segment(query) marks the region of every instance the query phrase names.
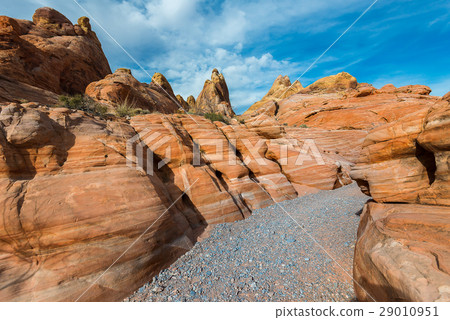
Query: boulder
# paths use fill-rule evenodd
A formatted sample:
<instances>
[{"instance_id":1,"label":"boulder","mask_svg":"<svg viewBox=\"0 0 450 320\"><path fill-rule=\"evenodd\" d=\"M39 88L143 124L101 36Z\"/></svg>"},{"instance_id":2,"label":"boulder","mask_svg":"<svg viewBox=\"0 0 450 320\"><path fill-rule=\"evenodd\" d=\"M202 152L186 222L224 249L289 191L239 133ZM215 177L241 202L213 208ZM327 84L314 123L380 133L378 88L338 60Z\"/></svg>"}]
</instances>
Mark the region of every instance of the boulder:
<instances>
[{"instance_id":1,"label":"boulder","mask_svg":"<svg viewBox=\"0 0 450 320\"><path fill-rule=\"evenodd\" d=\"M99 80L111 72L108 62L102 50L101 45L94 32L90 29L89 20L85 17L79 21L83 25L74 25L62 14L51 8L39 8L33 16L33 22L24 20L13 19L5 16L0 16L0 74L11 81L15 81L28 89L22 92L18 89L14 96L15 100L21 99L34 100L36 93L39 89L58 94L76 94L83 93L87 85L93 81ZM27 86L36 87L33 89Z\"/></svg>"},{"instance_id":2,"label":"boulder","mask_svg":"<svg viewBox=\"0 0 450 320\"><path fill-rule=\"evenodd\" d=\"M217 69L213 69L211 77L211 80L206 80L203 88L201 92L196 100L194 112L202 114L209 113L216 113L221 114L228 117L231 117L235 115L230 102L228 88L223 74L219 73Z\"/></svg>"},{"instance_id":3,"label":"boulder","mask_svg":"<svg viewBox=\"0 0 450 320\"><path fill-rule=\"evenodd\" d=\"M359 301L392 301L403 302L420 301L424 302L443 301L450 301L450 207L408 204L383 204L372 202L368 202L363 210L357 236L358 240L355 248L354 265L354 288Z\"/></svg>"},{"instance_id":4,"label":"boulder","mask_svg":"<svg viewBox=\"0 0 450 320\"><path fill-rule=\"evenodd\" d=\"M133 77L131 70L123 68L118 68L113 74L107 75L104 79L91 83L86 89L86 95L101 103L109 105L113 108L122 105L127 105L131 108L140 108L144 110L155 111L163 113L175 113L179 108L178 103L170 88L170 84L161 82L169 91L152 81L150 84L142 83Z\"/></svg>"},{"instance_id":5,"label":"boulder","mask_svg":"<svg viewBox=\"0 0 450 320\"><path fill-rule=\"evenodd\" d=\"M300 93L328 93L345 91L351 89L355 89L358 84L356 78L345 72L338 73L340 74L330 76L320 79L303 89Z\"/></svg>"},{"instance_id":6,"label":"boulder","mask_svg":"<svg viewBox=\"0 0 450 320\"><path fill-rule=\"evenodd\" d=\"M428 86L420 85L410 85L404 86L397 88L392 84L388 84L379 89L375 92L380 93L386 93L390 94L403 93L411 94L424 95L429 95L431 91L431 90Z\"/></svg>"}]
</instances>

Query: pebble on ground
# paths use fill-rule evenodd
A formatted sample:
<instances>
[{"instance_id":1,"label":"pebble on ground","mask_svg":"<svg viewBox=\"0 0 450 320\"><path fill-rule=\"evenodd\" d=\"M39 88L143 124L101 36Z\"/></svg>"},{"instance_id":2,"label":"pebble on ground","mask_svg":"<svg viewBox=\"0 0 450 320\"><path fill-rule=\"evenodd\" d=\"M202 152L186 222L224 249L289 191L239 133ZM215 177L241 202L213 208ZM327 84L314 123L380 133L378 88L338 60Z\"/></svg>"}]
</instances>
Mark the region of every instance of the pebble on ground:
<instances>
[{"instance_id":1,"label":"pebble on ground","mask_svg":"<svg viewBox=\"0 0 450 320\"><path fill-rule=\"evenodd\" d=\"M355 301L355 296L351 277L354 246L361 208L369 198L361 193L357 185L354 183L332 191L323 191L254 211L251 217L245 220L217 225L206 239L195 244L193 248L174 263L129 297L124 301L327 301ZM285 214L281 205L289 214Z\"/></svg>"}]
</instances>

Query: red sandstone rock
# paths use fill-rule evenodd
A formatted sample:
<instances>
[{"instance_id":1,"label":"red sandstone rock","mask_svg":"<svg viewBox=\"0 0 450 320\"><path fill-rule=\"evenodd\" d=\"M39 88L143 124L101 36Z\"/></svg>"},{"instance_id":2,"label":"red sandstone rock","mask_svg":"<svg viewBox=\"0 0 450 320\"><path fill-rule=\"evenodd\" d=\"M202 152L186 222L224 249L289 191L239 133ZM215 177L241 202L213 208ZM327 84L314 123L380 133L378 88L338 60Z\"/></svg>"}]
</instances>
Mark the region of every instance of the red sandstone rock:
<instances>
[{"instance_id":1,"label":"red sandstone rock","mask_svg":"<svg viewBox=\"0 0 450 320\"><path fill-rule=\"evenodd\" d=\"M63 93L70 94L83 93L89 83L100 79L111 72L107 61L100 44L94 32L90 28L88 19L84 18L80 20L81 25L74 25L63 15L51 8L39 8L33 16L33 22L24 20L13 19L5 16L0 16L0 74L4 77L20 82L23 87L27 85L59 94ZM38 89L30 90L14 93L14 100L22 99L33 100Z\"/></svg>"},{"instance_id":2,"label":"red sandstone rock","mask_svg":"<svg viewBox=\"0 0 450 320\"><path fill-rule=\"evenodd\" d=\"M303 87L297 79L292 85L288 76L279 75L274 82L272 86L266 95L259 101L253 104L244 114L250 114L258 111L267 109L269 115L275 115L276 111L276 102L292 95L299 92Z\"/></svg>"},{"instance_id":3,"label":"red sandstone rock","mask_svg":"<svg viewBox=\"0 0 450 320\"><path fill-rule=\"evenodd\" d=\"M278 112L276 117L280 123L285 123L290 126L304 126L332 130L347 130L351 129L362 130L366 130L395 121L406 115L428 108L437 102L439 98L430 96L408 93L377 93L364 96L358 96L358 91L352 91L347 93L309 94L297 94L278 102L279 107Z\"/></svg>"},{"instance_id":4,"label":"red sandstone rock","mask_svg":"<svg viewBox=\"0 0 450 320\"><path fill-rule=\"evenodd\" d=\"M184 99L181 95L176 95L176 98L178 101L183 110L181 111L186 111L186 112L190 110L190 106L189 105Z\"/></svg>"},{"instance_id":5,"label":"red sandstone rock","mask_svg":"<svg viewBox=\"0 0 450 320\"><path fill-rule=\"evenodd\" d=\"M295 189L280 169L279 164L266 158L265 155L268 150L268 145L270 141L249 130L245 126L239 125L224 125L219 127L227 138L236 148L239 152L243 161L258 181L270 195L275 202L279 202L297 197Z\"/></svg>"},{"instance_id":6,"label":"red sandstone rock","mask_svg":"<svg viewBox=\"0 0 450 320\"><path fill-rule=\"evenodd\" d=\"M341 73L323 78L318 80L304 89L299 92L304 93L330 93L349 90L350 89L355 89L357 86L357 82L356 78L345 72L341 72Z\"/></svg>"},{"instance_id":7,"label":"red sandstone rock","mask_svg":"<svg viewBox=\"0 0 450 320\"><path fill-rule=\"evenodd\" d=\"M216 113L224 115L228 117L234 116L234 112L231 106L228 89L224 76L215 69L214 69L211 76L211 80L206 80L203 89L196 100L195 108L194 111L198 113Z\"/></svg>"},{"instance_id":8,"label":"red sandstone rock","mask_svg":"<svg viewBox=\"0 0 450 320\"><path fill-rule=\"evenodd\" d=\"M2 109L0 125L0 178L2 218L0 224L0 245L2 253L0 260L2 266L0 300L29 301L75 301L150 225L155 224L100 280L82 296L80 300L119 300L151 278L157 272L189 249L195 239L182 202L170 207L173 200L158 176L149 176L126 166L125 151L126 139L134 136L134 131L127 123L98 121L79 112L71 113L66 110L52 110L48 113L39 109L25 109L12 105Z\"/></svg>"},{"instance_id":9,"label":"red sandstone rock","mask_svg":"<svg viewBox=\"0 0 450 320\"><path fill-rule=\"evenodd\" d=\"M352 171L352 176L366 193L371 195L377 202L400 202L429 204L450 205L450 192L449 171L447 163L450 143L447 138L449 129L450 117L450 105L445 102L437 102L432 108L420 110L397 121L374 129L368 135L364 143L360 159Z\"/></svg>"},{"instance_id":10,"label":"red sandstone rock","mask_svg":"<svg viewBox=\"0 0 450 320\"><path fill-rule=\"evenodd\" d=\"M443 100L450 102L450 92L449 92L443 96L442 99Z\"/></svg>"},{"instance_id":11,"label":"red sandstone rock","mask_svg":"<svg viewBox=\"0 0 450 320\"><path fill-rule=\"evenodd\" d=\"M361 216L361 221L358 231L358 240L355 248L354 269L355 291L359 301L450 301L450 207L406 204L380 204L373 202L367 203Z\"/></svg>"},{"instance_id":12,"label":"red sandstone rock","mask_svg":"<svg viewBox=\"0 0 450 320\"><path fill-rule=\"evenodd\" d=\"M156 111L163 113L175 113L179 108L178 102L173 94L170 84L163 82L161 77L155 77L156 81L161 83L157 84L153 81L149 84L140 82L132 76L131 70L121 68L116 70L113 74L108 75L102 80L91 83L86 89L86 94L100 103L111 105L115 107L122 104L127 104L133 108L140 108L145 110Z\"/></svg>"}]
</instances>

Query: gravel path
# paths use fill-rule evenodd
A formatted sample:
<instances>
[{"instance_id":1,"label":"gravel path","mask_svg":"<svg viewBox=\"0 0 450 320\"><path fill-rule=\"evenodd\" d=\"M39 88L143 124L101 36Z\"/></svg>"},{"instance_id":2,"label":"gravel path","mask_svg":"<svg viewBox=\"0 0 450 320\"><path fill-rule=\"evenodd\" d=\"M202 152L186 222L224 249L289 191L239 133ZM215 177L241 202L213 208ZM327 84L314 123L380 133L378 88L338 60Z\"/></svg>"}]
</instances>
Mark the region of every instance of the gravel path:
<instances>
[{"instance_id":1,"label":"gravel path","mask_svg":"<svg viewBox=\"0 0 450 320\"><path fill-rule=\"evenodd\" d=\"M193 249L180 258L170 267L164 270L149 283L143 286L125 301L351 301L355 299L351 280L353 252L359 218L357 214L369 198L361 193L356 183L331 191L325 191L284 202L279 204L298 222L295 222L277 205L254 211L251 217L242 221L217 225L209 237L195 245ZM328 256L320 246L324 248L332 257ZM311 239L308 232L320 245Z\"/></svg>"}]
</instances>

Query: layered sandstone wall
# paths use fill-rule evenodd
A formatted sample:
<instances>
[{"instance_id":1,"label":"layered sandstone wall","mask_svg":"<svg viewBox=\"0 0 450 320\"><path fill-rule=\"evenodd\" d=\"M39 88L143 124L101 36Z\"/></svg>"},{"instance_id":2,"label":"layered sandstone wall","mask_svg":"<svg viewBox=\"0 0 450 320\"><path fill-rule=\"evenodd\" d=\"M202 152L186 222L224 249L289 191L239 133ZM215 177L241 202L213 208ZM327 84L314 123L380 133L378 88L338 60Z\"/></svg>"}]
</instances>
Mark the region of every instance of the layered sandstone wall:
<instances>
[{"instance_id":1,"label":"layered sandstone wall","mask_svg":"<svg viewBox=\"0 0 450 320\"><path fill-rule=\"evenodd\" d=\"M360 301L450 301L450 173L448 162L450 151L450 104L443 98L426 109L421 109L396 121L374 129L368 135L364 143L360 159L352 171L352 176L366 194L371 195L376 202L367 203L362 214L358 232L358 239L355 249L354 268L355 290Z\"/></svg>"}]
</instances>

